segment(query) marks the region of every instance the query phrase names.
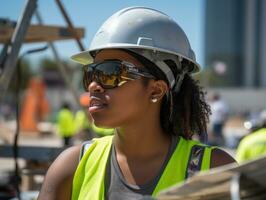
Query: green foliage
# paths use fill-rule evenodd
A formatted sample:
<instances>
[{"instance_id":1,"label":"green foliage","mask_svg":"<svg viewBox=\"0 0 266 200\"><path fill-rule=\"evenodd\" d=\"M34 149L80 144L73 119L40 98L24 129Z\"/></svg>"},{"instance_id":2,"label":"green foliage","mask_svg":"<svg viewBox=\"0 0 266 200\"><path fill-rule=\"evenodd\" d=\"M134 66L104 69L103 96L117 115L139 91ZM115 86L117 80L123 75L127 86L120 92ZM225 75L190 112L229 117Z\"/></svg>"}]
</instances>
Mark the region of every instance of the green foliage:
<instances>
[{"instance_id":1,"label":"green foliage","mask_svg":"<svg viewBox=\"0 0 266 200\"><path fill-rule=\"evenodd\" d=\"M42 58L39 62L39 67L41 71L44 70L53 70L57 71L57 64L54 59L49 58L46 57Z\"/></svg>"},{"instance_id":2,"label":"green foliage","mask_svg":"<svg viewBox=\"0 0 266 200\"><path fill-rule=\"evenodd\" d=\"M223 87L230 86L227 84L229 84L225 77L225 76L218 74L212 69L210 68L208 68L201 71L201 72L194 75L194 77L195 79L200 81L201 85L204 87Z\"/></svg>"},{"instance_id":3,"label":"green foliage","mask_svg":"<svg viewBox=\"0 0 266 200\"><path fill-rule=\"evenodd\" d=\"M14 73L12 76L9 87L9 91L12 93L15 93L18 87L23 90L24 89L27 87L29 81L33 75L33 73L31 69L31 65L30 61L26 59L21 59L23 60L18 60L15 72ZM20 83L18 83L18 80L20 79ZM20 69L19 71L17 70ZM18 78L19 75L19 79Z\"/></svg>"}]
</instances>

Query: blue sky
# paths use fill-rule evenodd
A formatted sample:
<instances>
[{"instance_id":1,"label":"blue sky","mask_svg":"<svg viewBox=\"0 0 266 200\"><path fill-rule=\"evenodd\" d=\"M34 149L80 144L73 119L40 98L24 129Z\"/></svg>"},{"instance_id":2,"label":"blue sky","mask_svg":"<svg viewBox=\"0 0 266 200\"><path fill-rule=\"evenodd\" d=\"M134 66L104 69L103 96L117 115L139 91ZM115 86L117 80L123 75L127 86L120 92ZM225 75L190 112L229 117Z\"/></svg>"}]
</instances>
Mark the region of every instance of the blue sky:
<instances>
[{"instance_id":1,"label":"blue sky","mask_svg":"<svg viewBox=\"0 0 266 200\"><path fill-rule=\"evenodd\" d=\"M88 48L90 42L97 30L106 19L115 12L125 7L132 6L146 6L154 8L164 12L174 19L184 30L188 37L193 50L195 51L198 63L202 65L203 63L203 58L204 18L204 0L148 0L144 1L136 0L111 0L107 1L71 0L61 0L65 7L74 25L85 28L85 37L82 41L86 48ZM38 5L39 11L45 24L54 25L65 25L65 22L54 0L39 0ZM8 18L12 20L17 20L19 17L26 2L26 0L11 0L9 1L5 1L1 3L0 12L0 17ZM74 41L61 41L55 43L57 49L61 57L65 59L69 58L73 54L79 51L78 47ZM49 50L47 52L29 56L31 60L37 60L41 57L46 56L52 56ZM43 44L39 43L32 45L23 45L21 52L25 51L27 49L43 46ZM34 23L35 19L33 18L32 22Z\"/></svg>"}]
</instances>

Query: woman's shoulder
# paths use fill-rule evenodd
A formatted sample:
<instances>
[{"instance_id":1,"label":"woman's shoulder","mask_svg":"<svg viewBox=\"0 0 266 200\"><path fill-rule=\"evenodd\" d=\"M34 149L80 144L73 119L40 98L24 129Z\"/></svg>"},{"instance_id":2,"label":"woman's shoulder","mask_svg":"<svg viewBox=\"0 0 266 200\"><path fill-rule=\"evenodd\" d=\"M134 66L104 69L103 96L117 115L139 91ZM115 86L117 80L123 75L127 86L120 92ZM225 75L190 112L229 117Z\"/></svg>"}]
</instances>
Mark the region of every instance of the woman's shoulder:
<instances>
[{"instance_id":1,"label":"woman's shoulder","mask_svg":"<svg viewBox=\"0 0 266 200\"><path fill-rule=\"evenodd\" d=\"M82 144L77 145L73 146L72 146L66 149L60 153L60 154L53 163L49 169L49 170L55 168L55 169L64 168L63 172L64 171L69 172L75 169L77 166L79 162L79 157L82 146Z\"/></svg>"},{"instance_id":2,"label":"woman's shoulder","mask_svg":"<svg viewBox=\"0 0 266 200\"><path fill-rule=\"evenodd\" d=\"M211 155L211 159L210 168L214 168L225 165L233 163L237 163L236 161L230 154L223 150L219 148L213 148L212 151Z\"/></svg>"},{"instance_id":3,"label":"woman's shoulder","mask_svg":"<svg viewBox=\"0 0 266 200\"><path fill-rule=\"evenodd\" d=\"M70 147L63 151L56 159L49 168L47 172L38 198L39 200L50 199L70 199L72 183L73 177L79 162L79 158L80 152L82 145L78 145L76 146Z\"/></svg>"}]
</instances>

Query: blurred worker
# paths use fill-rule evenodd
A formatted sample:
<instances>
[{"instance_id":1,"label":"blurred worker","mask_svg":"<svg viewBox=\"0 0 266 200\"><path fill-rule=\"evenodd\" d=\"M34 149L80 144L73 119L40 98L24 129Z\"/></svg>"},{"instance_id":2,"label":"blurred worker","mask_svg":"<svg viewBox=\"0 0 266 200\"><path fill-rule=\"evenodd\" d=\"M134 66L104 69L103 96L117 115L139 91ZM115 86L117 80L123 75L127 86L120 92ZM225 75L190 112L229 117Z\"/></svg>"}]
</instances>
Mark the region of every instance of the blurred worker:
<instances>
[{"instance_id":1,"label":"blurred worker","mask_svg":"<svg viewBox=\"0 0 266 200\"><path fill-rule=\"evenodd\" d=\"M66 146L70 145L70 141L72 137L75 133L75 126L73 112L72 112L69 104L68 103L64 103L61 108L58 114L57 119L57 126L59 135L63 138L64 142L65 147Z\"/></svg>"},{"instance_id":2,"label":"blurred worker","mask_svg":"<svg viewBox=\"0 0 266 200\"><path fill-rule=\"evenodd\" d=\"M266 110L265 110L263 111L262 111L256 125L250 126L252 127L256 127L256 129L248 135L242 139L237 149L236 157L237 161L242 162L252 160L264 155L266 155Z\"/></svg>"},{"instance_id":3,"label":"blurred worker","mask_svg":"<svg viewBox=\"0 0 266 200\"><path fill-rule=\"evenodd\" d=\"M224 100L222 99L218 93L214 93L210 96L209 100L209 104L211 109L210 122L210 137L210 143L214 144L215 145L222 145L224 144L224 140L223 131L224 125L228 117L228 107Z\"/></svg>"}]
</instances>

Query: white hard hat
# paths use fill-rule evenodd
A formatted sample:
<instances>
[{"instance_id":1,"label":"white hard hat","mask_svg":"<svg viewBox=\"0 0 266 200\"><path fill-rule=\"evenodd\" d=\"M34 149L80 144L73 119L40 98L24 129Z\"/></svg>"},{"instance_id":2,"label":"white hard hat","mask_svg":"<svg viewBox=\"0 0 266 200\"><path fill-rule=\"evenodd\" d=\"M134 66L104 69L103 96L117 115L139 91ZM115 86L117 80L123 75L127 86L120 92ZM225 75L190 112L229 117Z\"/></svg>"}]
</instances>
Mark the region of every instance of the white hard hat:
<instances>
[{"instance_id":1,"label":"white hard hat","mask_svg":"<svg viewBox=\"0 0 266 200\"><path fill-rule=\"evenodd\" d=\"M184 32L177 23L164 13L150 8L142 7L128 7L117 12L107 19L97 32L92 41L89 50L77 54L70 57L75 61L85 65L90 63L93 61L93 57L98 50L105 49L111 49L115 48L122 49L127 49L135 52L145 57L156 64L166 75L171 87L175 84L175 80L172 70L162 61L169 59L173 60L179 68L181 68L179 62L184 59L189 62L191 68L187 70L189 73L198 72L200 67L195 58L195 55Z\"/></svg>"}]
</instances>

